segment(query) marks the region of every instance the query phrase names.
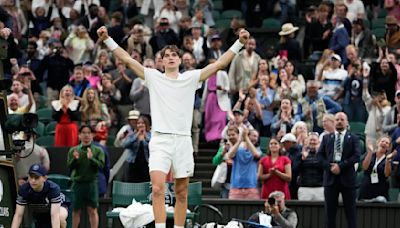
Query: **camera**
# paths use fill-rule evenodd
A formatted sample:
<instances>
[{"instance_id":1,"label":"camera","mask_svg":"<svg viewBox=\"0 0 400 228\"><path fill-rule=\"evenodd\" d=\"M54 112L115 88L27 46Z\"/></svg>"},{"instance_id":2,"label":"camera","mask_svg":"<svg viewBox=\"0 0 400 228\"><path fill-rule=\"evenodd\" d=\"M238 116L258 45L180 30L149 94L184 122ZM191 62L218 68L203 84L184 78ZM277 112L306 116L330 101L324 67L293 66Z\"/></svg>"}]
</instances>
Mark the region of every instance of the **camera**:
<instances>
[{"instance_id":1,"label":"camera","mask_svg":"<svg viewBox=\"0 0 400 228\"><path fill-rule=\"evenodd\" d=\"M269 197L267 201L269 205L274 206L272 205L276 205L276 199L273 197Z\"/></svg>"},{"instance_id":2,"label":"camera","mask_svg":"<svg viewBox=\"0 0 400 228\"><path fill-rule=\"evenodd\" d=\"M24 144L25 146L25 141L29 141L30 135L34 132L34 128L36 128L38 123L38 118L37 114L31 113L26 113L24 114L12 114L8 115L7 120L5 124L5 128L6 132L12 136L12 146L11 150L14 152L19 152L25 149Z\"/></svg>"},{"instance_id":3,"label":"camera","mask_svg":"<svg viewBox=\"0 0 400 228\"><path fill-rule=\"evenodd\" d=\"M24 72L19 74L21 76L29 76L32 74L29 72Z\"/></svg>"}]
</instances>

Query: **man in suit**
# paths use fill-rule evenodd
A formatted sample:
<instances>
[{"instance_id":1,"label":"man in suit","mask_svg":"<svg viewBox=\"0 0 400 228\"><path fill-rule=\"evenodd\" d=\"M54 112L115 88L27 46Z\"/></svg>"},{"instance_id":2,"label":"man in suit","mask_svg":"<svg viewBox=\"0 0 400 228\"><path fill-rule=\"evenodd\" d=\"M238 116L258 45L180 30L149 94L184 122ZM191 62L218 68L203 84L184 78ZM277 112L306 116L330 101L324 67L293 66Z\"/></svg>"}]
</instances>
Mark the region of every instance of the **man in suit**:
<instances>
[{"instance_id":1,"label":"man in suit","mask_svg":"<svg viewBox=\"0 0 400 228\"><path fill-rule=\"evenodd\" d=\"M324 168L323 184L324 188L326 223L326 227L331 228L336 228L336 213L338 205L338 197L340 192L342 194L347 223L347 228L356 228L356 191L355 187L356 181L356 174L354 166L355 163L359 162L360 157L359 138L351 133L347 132L348 122L346 114L342 112L340 112L335 115L335 132L324 136L317 155Z\"/></svg>"}]
</instances>

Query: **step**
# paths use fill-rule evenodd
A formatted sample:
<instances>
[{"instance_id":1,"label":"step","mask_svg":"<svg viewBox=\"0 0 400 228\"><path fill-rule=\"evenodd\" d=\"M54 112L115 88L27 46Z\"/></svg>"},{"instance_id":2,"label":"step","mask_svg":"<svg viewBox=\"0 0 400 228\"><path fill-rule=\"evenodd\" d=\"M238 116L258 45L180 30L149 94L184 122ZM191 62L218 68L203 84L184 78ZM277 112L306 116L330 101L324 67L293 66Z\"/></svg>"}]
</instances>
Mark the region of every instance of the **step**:
<instances>
[{"instance_id":1,"label":"step","mask_svg":"<svg viewBox=\"0 0 400 228\"><path fill-rule=\"evenodd\" d=\"M210 187L203 187L202 192L203 197L205 195L212 195L218 197L219 197L220 191L212 188Z\"/></svg>"},{"instance_id":2,"label":"step","mask_svg":"<svg viewBox=\"0 0 400 228\"><path fill-rule=\"evenodd\" d=\"M209 163L196 163L195 166L195 172L198 171L207 171L214 172L215 168L216 168L213 164Z\"/></svg>"},{"instance_id":3,"label":"step","mask_svg":"<svg viewBox=\"0 0 400 228\"><path fill-rule=\"evenodd\" d=\"M193 177L189 179L191 180L189 181L194 182L202 182L203 189L205 187L207 187L211 186L211 179L206 179Z\"/></svg>"},{"instance_id":4,"label":"step","mask_svg":"<svg viewBox=\"0 0 400 228\"><path fill-rule=\"evenodd\" d=\"M216 153L217 155L218 149L218 148L214 149L199 149L198 156L198 157L211 156L215 156Z\"/></svg>"},{"instance_id":5,"label":"step","mask_svg":"<svg viewBox=\"0 0 400 228\"><path fill-rule=\"evenodd\" d=\"M209 179L211 180L213 173L213 171L198 171L194 173L194 178L205 179Z\"/></svg>"},{"instance_id":6,"label":"step","mask_svg":"<svg viewBox=\"0 0 400 228\"><path fill-rule=\"evenodd\" d=\"M211 165L214 156L198 156L194 158L196 164L199 163L210 163Z\"/></svg>"},{"instance_id":7,"label":"step","mask_svg":"<svg viewBox=\"0 0 400 228\"><path fill-rule=\"evenodd\" d=\"M219 142L209 142L211 143L204 142L200 142L199 144L199 148L212 149L218 149L219 145Z\"/></svg>"}]
</instances>

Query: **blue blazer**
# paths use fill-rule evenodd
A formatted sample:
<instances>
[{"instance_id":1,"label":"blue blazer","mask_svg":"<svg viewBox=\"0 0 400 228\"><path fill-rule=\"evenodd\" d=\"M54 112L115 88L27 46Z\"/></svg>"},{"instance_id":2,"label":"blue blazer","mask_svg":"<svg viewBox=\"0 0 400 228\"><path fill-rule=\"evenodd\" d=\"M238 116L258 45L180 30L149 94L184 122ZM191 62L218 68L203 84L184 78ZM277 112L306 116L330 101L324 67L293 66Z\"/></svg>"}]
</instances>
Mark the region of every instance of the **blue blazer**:
<instances>
[{"instance_id":1,"label":"blue blazer","mask_svg":"<svg viewBox=\"0 0 400 228\"><path fill-rule=\"evenodd\" d=\"M341 171L339 175L335 175L330 171L331 163L333 163L334 151L335 133L328 134L324 136L317 154L317 156L324 168L323 187L331 186L335 183L335 178L339 178L343 186L350 187L355 187L356 183L356 172L354 168L354 164L360 162L360 157L361 151L359 145L359 138L355 135L347 131L344 137L342 159L338 164Z\"/></svg>"}]
</instances>

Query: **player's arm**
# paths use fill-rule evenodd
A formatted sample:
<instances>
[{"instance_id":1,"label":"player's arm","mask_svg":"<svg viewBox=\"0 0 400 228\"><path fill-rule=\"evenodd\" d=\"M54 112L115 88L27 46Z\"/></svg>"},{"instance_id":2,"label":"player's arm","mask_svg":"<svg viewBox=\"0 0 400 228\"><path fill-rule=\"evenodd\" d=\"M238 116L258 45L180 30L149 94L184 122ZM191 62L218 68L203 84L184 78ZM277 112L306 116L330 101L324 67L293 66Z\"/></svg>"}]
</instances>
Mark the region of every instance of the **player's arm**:
<instances>
[{"instance_id":1,"label":"player's arm","mask_svg":"<svg viewBox=\"0 0 400 228\"><path fill-rule=\"evenodd\" d=\"M243 29L242 29L239 34L239 38L231 47L228 51L227 51L215 62L206 66L206 67L201 70L200 80L203 81L207 79L212 75L216 73L219 70L223 69L232 61L235 56L246 43L250 36L249 32Z\"/></svg>"},{"instance_id":2,"label":"player's arm","mask_svg":"<svg viewBox=\"0 0 400 228\"><path fill-rule=\"evenodd\" d=\"M110 37L109 37L107 29L104 25L97 30L97 34L98 34L100 40L102 40L109 50L113 52L114 56L121 60L124 64L134 72L139 78L144 79L144 68L140 63L135 60L123 49Z\"/></svg>"},{"instance_id":3,"label":"player's arm","mask_svg":"<svg viewBox=\"0 0 400 228\"><path fill-rule=\"evenodd\" d=\"M61 203L52 203L51 206L50 212L51 216L51 220L52 228L59 228L60 226L60 211Z\"/></svg>"},{"instance_id":4,"label":"player's arm","mask_svg":"<svg viewBox=\"0 0 400 228\"><path fill-rule=\"evenodd\" d=\"M19 228L22 221L23 216L25 208L25 206L17 204L16 207L15 213L13 218L11 228Z\"/></svg>"}]
</instances>

